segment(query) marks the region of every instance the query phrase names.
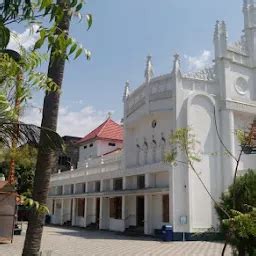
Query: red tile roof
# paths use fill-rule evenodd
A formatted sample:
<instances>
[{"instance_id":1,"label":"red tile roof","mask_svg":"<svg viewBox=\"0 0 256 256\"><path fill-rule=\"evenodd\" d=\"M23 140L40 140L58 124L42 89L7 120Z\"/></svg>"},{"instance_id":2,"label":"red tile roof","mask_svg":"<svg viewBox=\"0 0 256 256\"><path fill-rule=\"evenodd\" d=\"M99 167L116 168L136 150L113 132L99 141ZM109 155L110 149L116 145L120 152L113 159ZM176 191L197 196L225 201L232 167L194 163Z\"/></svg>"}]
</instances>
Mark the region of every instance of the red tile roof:
<instances>
[{"instance_id":1,"label":"red tile roof","mask_svg":"<svg viewBox=\"0 0 256 256\"><path fill-rule=\"evenodd\" d=\"M123 127L117 123L115 122L110 118L108 118L108 119L95 129L80 140L76 143L83 143L89 141L93 139L111 140L118 141L123 141Z\"/></svg>"}]
</instances>

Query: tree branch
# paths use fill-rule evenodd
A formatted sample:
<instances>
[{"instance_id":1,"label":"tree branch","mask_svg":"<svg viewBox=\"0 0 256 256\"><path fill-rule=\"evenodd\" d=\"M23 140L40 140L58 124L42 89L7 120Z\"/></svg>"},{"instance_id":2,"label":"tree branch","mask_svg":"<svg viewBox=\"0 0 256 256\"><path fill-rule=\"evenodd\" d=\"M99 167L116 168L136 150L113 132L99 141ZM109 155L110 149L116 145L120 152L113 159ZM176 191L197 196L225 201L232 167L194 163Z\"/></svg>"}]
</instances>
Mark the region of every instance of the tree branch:
<instances>
[{"instance_id":1,"label":"tree branch","mask_svg":"<svg viewBox=\"0 0 256 256\"><path fill-rule=\"evenodd\" d=\"M229 155L237 162L238 159L235 157L227 147L223 141L221 137L218 129L216 115L216 110L214 106L214 122L217 135L218 138L221 144Z\"/></svg>"}]
</instances>

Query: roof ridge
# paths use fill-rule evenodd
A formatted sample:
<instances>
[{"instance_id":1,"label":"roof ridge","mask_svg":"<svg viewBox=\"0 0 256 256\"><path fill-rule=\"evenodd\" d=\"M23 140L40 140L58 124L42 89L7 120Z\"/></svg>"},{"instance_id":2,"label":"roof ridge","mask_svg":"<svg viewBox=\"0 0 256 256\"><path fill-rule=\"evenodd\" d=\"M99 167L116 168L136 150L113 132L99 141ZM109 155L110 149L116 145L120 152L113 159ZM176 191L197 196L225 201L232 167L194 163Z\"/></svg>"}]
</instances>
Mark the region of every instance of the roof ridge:
<instances>
[{"instance_id":1,"label":"roof ridge","mask_svg":"<svg viewBox=\"0 0 256 256\"><path fill-rule=\"evenodd\" d=\"M123 128L121 125L114 121L109 117L108 119L107 119L101 124L96 128L86 135L80 140L77 142L80 143L87 141L91 139L107 139L118 140L123 141Z\"/></svg>"},{"instance_id":2,"label":"roof ridge","mask_svg":"<svg viewBox=\"0 0 256 256\"><path fill-rule=\"evenodd\" d=\"M110 117L106 120L106 121L102 123L102 126L100 130L96 136L99 136L102 132L105 127L110 120L112 121Z\"/></svg>"}]
</instances>

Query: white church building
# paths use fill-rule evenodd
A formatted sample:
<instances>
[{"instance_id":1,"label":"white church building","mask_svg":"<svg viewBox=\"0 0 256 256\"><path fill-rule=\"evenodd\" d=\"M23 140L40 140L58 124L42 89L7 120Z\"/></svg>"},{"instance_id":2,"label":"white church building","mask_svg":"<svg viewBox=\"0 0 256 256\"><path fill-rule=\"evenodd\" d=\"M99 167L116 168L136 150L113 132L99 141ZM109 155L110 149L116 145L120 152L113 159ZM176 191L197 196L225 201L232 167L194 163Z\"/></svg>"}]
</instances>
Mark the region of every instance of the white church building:
<instances>
[{"instance_id":1,"label":"white church building","mask_svg":"<svg viewBox=\"0 0 256 256\"><path fill-rule=\"evenodd\" d=\"M200 232L218 228L218 222L213 203L196 176L187 164L170 165L164 162L164 155L172 146L169 142L169 135L177 129L190 127L200 142L202 160L195 165L198 173L215 199L219 199L221 194L232 183L235 167L235 160L227 154L217 135L217 130L228 150L236 157L241 149L235 134L236 129L247 129L256 116L256 3L252 0L243 0L244 28L241 40L232 44L228 43L225 22L217 21L214 34L214 41L215 56L212 67L193 73L185 74L181 73L179 56L175 54L173 66L166 75L154 76L151 57L147 58L144 82L135 90L131 92L129 82L126 83L123 98L123 126L119 125L109 118L100 126L82 139L79 143L79 161L77 169L52 175L48 202L52 224L68 224L82 227L93 226L103 230L122 231L132 229L144 232L144 234L152 234L166 223L172 224L175 234ZM256 158L252 155L242 155L239 171L256 167Z\"/></svg>"}]
</instances>

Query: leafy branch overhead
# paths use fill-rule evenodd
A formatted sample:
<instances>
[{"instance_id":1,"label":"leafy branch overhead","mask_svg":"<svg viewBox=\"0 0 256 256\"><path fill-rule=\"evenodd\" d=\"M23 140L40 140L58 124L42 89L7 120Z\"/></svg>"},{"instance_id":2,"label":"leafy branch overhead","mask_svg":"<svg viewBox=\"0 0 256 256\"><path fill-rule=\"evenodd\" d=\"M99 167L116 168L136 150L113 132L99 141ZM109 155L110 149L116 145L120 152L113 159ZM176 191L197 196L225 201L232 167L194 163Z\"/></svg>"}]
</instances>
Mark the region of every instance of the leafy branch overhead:
<instances>
[{"instance_id":1,"label":"leafy branch overhead","mask_svg":"<svg viewBox=\"0 0 256 256\"><path fill-rule=\"evenodd\" d=\"M76 60L83 52L87 59L90 59L91 55L90 51L85 48L70 36L66 31L62 31L58 25L62 19L64 14L68 13L70 19L73 17L79 17L80 20L85 20L88 29L91 28L93 19L91 14L82 15L80 12L85 4L84 1L72 0L74 1L66 0L64 3L64 8L58 1L50 0L38 0L34 1L28 0L4 0L0 7L0 50L6 48L10 39L10 31L7 25L13 23L19 23L25 21L31 23L29 24L36 23L40 26L37 32L39 33L39 38L35 45L35 49L39 49L46 43L48 47L48 51L54 48L54 52L53 56L61 56L68 60L72 54ZM43 25L47 22L47 26Z\"/></svg>"}]
</instances>

